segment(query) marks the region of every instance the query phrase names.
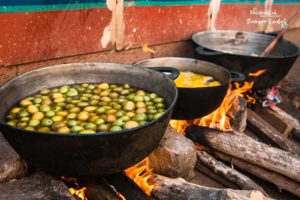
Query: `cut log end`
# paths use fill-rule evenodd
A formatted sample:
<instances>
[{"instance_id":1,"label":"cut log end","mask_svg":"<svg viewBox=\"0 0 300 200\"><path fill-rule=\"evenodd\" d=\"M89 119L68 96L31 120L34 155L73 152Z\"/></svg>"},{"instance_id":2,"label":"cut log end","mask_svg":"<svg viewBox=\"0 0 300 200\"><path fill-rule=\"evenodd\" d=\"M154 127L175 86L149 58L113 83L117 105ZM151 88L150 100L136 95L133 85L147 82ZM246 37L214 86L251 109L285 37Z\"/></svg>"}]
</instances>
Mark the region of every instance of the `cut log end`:
<instances>
[{"instance_id":1,"label":"cut log end","mask_svg":"<svg viewBox=\"0 0 300 200\"><path fill-rule=\"evenodd\" d=\"M193 142L177 132L177 131L169 126L166 132L159 145L149 156L149 165L153 170L153 172L166 176L173 178L181 177L189 181L194 175L194 169L196 162L196 151L194 147L194 143Z\"/></svg>"}]
</instances>

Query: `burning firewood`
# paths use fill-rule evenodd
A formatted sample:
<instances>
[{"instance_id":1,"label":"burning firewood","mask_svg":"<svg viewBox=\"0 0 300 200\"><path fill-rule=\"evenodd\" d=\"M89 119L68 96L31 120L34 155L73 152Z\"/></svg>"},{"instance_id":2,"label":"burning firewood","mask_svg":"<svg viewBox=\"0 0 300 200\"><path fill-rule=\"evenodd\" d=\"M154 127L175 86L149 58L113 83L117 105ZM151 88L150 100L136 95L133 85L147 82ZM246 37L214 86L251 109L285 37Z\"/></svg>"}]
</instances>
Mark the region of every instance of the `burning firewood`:
<instances>
[{"instance_id":1,"label":"burning firewood","mask_svg":"<svg viewBox=\"0 0 300 200\"><path fill-rule=\"evenodd\" d=\"M153 189L151 193L154 198L158 200L168 200L172 199L181 200L213 200L270 200L272 199L264 196L261 192L253 190L240 190L224 189L210 188L191 183L188 182L181 178L172 179L164 176L156 175L154 179L154 185Z\"/></svg>"},{"instance_id":2,"label":"burning firewood","mask_svg":"<svg viewBox=\"0 0 300 200\"><path fill-rule=\"evenodd\" d=\"M28 168L27 169L27 165L20 157L12 148L4 138L0 132L0 150L1 154L0 159L0 182L7 181L11 180L12 179L23 177L27 172Z\"/></svg>"},{"instance_id":3,"label":"burning firewood","mask_svg":"<svg viewBox=\"0 0 300 200\"><path fill-rule=\"evenodd\" d=\"M208 167L213 170L216 174L220 175L225 178L239 186L240 189L247 190L257 190L261 192L265 195L268 196L264 189L262 188L249 178L234 169L231 168L227 166L223 163L217 160L213 157L204 151L197 151L197 158L200 163Z\"/></svg>"},{"instance_id":4,"label":"burning firewood","mask_svg":"<svg viewBox=\"0 0 300 200\"><path fill-rule=\"evenodd\" d=\"M211 147L213 149L230 155L247 161L254 164L276 172L288 177L299 182L300 182L300 158L295 155L285 151L275 148L271 147L267 145L256 141L242 133L235 132L233 133L226 133L215 130L202 127L190 126L186 131L187 137L200 144Z\"/></svg>"},{"instance_id":5,"label":"burning firewood","mask_svg":"<svg viewBox=\"0 0 300 200\"><path fill-rule=\"evenodd\" d=\"M281 175L275 172L273 172L263 168L242 160L225 154L220 152L214 152L216 156L222 160L229 162L233 165L258 177L262 179L271 183L275 184L279 190L285 190L299 197L300 197L300 183L297 182L287 177Z\"/></svg>"},{"instance_id":6,"label":"burning firewood","mask_svg":"<svg viewBox=\"0 0 300 200\"><path fill-rule=\"evenodd\" d=\"M141 182L144 177L137 177L133 180L128 177L125 174L121 173L117 173L119 174L114 174L109 176L104 179L110 184L119 192L127 198L125 199L132 200L150 200L150 197L145 194L144 191L150 191L145 193L150 194L152 189L152 185L151 185L144 183L141 184ZM136 183L133 181L137 181Z\"/></svg>"},{"instance_id":7,"label":"burning firewood","mask_svg":"<svg viewBox=\"0 0 300 200\"><path fill-rule=\"evenodd\" d=\"M87 199L100 200L120 200L120 198L118 196L116 191L112 189L109 184L104 178L101 178L97 180L93 179L85 179L81 181L82 185L84 185L86 188L86 193Z\"/></svg>"},{"instance_id":8,"label":"burning firewood","mask_svg":"<svg viewBox=\"0 0 300 200\"><path fill-rule=\"evenodd\" d=\"M265 136L266 137L281 148L282 149L292 153L296 153L296 154L300 155L300 148L292 143L291 142L290 140L286 138L272 126L261 117L254 112L252 110L248 109L248 117L247 121L248 123L248 127L253 131L261 136Z\"/></svg>"},{"instance_id":9,"label":"burning firewood","mask_svg":"<svg viewBox=\"0 0 300 200\"><path fill-rule=\"evenodd\" d=\"M236 109L231 108L229 112L230 113L232 113L232 117L234 117L230 120L231 126L232 124L232 129L235 130L242 132L246 129L247 123L247 103L246 99L242 97L238 97L238 108Z\"/></svg>"},{"instance_id":10,"label":"burning firewood","mask_svg":"<svg viewBox=\"0 0 300 200\"><path fill-rule=\"evenodd\" d=\"M149 165L153 170L153 172L169 177L174 178L180 177L187 180L191 179L194 175L194 169L196 162L196 151L194 147L194 143L193 142L177 132L177 131L169 126L165 134L158 147L150 154L149 159Z\"/></svg>"}]
</instances>

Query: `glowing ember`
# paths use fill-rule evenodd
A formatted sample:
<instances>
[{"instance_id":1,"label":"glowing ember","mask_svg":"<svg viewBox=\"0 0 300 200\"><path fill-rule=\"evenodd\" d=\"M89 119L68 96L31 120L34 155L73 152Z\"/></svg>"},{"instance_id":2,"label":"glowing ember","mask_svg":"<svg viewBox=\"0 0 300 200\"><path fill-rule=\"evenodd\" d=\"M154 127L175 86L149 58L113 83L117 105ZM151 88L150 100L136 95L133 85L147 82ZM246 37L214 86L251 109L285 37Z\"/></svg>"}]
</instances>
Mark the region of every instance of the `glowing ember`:
<instances>
[{"instance_id":1,"label":"glowing ember","mask_svg":"<svg viewBox=\"0 0 300 200\"><path fill-rule=\"evenodd\" d=\"M77 199L80 200L88 200L88 198L86 196L86 192L87 188L85 187L80 187L79 182L78 184L78 179L76 178L69 178L62 176L61 178L69 188L68 188L70 193Z\"/></svg>"},{"instance_id":2,"label":"glowing ember","mask_svg":"<svg viewBox=\"0 0 300 200\"><path fill-rule=\"evenodd\" d=\"M197 143L195 143L195 149L200 150L208 151L209 149L208 148Z\"/></svg>"},{"instance_id":3,"label":"glowing ember","mask_svg":"<svg viewBox=\"0 0 300 200\"><path fill-rule=\"evenodd\" d=\"M152 179L153 181L153 175L152 171L149 167L148 158L145 158L144 160L133 166L125 170L126 175L134 181L147 195L151 196L151 192L154 186L151 182Z\"/></svg>"},{"instance_id":4,"label":"glowing ember","mask_svg":"<svg viewBox=\"0 0 300 200\"><path fill-rule=\"evenodd\" d=\"M74 196L81 200L88 200L86 196L86 189L88 188L84 187L79 189L69 188L70 193Z\"/></svg>"},{"instance_id":5,"label":"glowing ember","mask_svg":"<svg viewBox=\"0 0 300 200\"><path fill-rule=\"evenodd\" d=\"M218 109L204 117L198 119L192 120L186 121L188 120L171 120L170 125L174 128L180 133L184 134L185 129L192 124L200 126L218 129L222 131L232 131L232 127L230 121L235 119L233 113L239 110L239 104L238 97L240 96L245 97L248 103L254 103L256 102L255 98L251 97L247 92L251 91L252 87L253 87L254 81L250 82L245 82L241 84L239 83L234 83L235 89L232 89L232 86L230 86L222 103ZM250 73L249 76L257 77L266 71L265 69L258 71L254 73Z\"/></svg>"}]
</instances>

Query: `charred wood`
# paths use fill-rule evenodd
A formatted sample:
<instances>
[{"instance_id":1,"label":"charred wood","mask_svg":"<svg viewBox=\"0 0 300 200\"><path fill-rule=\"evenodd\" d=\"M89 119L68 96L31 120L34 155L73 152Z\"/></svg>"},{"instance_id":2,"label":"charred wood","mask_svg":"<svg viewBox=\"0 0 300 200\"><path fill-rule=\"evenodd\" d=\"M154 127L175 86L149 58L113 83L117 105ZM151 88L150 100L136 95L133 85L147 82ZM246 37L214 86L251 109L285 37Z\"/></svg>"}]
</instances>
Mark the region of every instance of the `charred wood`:
<instances>
[{"instance_id":1,"label":"charred wood","mask_svg":"<svg viewBox=\"0 0 300 200\"><path fill-rule=\"evenodd\" d=\"M119 174L114 174L107 177L105 177L106 181L111 185L115 187L115 189L123 195L126 199L131 200L151 200L151 198L147 196L141 188L137 185L128 177L123 173L117 173Z\"/></svg>"},{"instance_id":2,"label":"charred wood","mask_svg":"<svg viewBox=\"0 0 300 200\"><path fill-rule=\"evenodd\" d=\"M86 195L88 199L93 200L120 200L117 194L117 193L104 178L99 178L101 179L85 179L81 181L81 184L85 186L87 188L86 191Z\"/></svg>"}]
</instances>

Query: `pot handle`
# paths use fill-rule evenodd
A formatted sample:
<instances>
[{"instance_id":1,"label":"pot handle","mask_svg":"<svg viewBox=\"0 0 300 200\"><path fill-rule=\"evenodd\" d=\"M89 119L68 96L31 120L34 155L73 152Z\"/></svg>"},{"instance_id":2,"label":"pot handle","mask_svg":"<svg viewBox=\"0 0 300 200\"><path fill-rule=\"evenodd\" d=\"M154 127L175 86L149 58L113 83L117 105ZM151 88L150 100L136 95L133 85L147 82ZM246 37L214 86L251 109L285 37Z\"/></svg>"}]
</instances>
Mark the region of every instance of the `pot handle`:
<instances>
[{"instance_id":1,"label":"pot handle","mask_svg":"<svg viewBox=\"0 0 300 200\"><path fill-rule=\"evenodd\" d=\"M174 80L179 76L180 72L179 70L173 67L148 67L148 69L156 71L163 74L167 76L171 79Z\"/></svg>"},{"instance_id":2,"label":"pot handle","mask_svg":"<svg viewBox=\"0 0 300 200\"><path fill-rule=\"evenodd\" d=\"M213 51L200 46L199 46L195 49L198 54L208 56L213 56L220 55L224 54L224 53L216 51Z\"/></svg>"},{"instance_id":3,"label":"pot handle","mask_svg":"<svg viewBox=\"0 0 300 200\"><path fill-rule=\"evenodd\" d=\"M234 82L244 82L246 80L246 76L242 73L230 70L229 72L230 72L231 77L231 81Z\"/></svg>"}]
</instances>

